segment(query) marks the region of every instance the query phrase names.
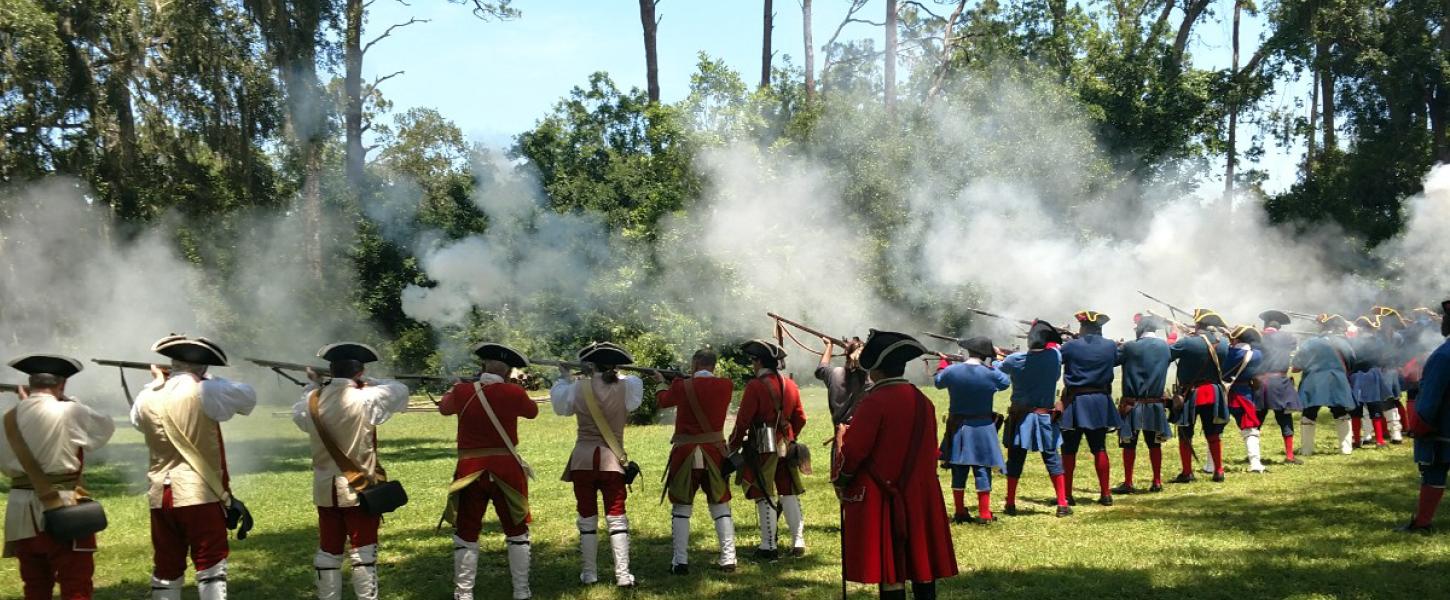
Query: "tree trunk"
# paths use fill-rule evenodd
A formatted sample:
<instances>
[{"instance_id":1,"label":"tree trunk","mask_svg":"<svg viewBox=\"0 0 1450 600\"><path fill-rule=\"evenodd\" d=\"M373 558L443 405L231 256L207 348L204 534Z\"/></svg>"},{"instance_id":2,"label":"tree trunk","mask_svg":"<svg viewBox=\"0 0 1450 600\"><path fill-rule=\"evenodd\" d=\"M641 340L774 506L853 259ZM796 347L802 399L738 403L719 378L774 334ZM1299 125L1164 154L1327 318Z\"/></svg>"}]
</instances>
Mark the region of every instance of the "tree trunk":
<instances>
[{"instance_id":1,"label":"tree trunk","mask_svg":"<svg viewBox=\"0 0 1450 600\"><path fill-rule=\"evenodd\" d=\"M347 0L346 6L345 51L345 72L344 85L346 97L345 117L346 153L346 181L353 194L360 191L364 174L365 153L362 140L363 130L363 104L361 74L363 59L361 39L365 6L363 0Z\"/></svg>"},{"instance_id":2,"label":"tree trunk","mask_svg":"<svg viewBox=\"0 0 1450 600\"><path fill-rule=\"evenodd\" d=\"M1323 152L1328 153L1333 152L1337 147L1335 118L1334 77L1330 64L1330 41L1319 41L1316 46L1316 55L1319 62L1320 75L1319 80L1320 88L1321 113L1323 121Z\"/></svg>"},{"instance_id":3,"label":"tree trunk","mask_svg":"<svg viewBox=\"0 0 1450 600\"><path fill-rule=\"evenodd\" d=\"M813 41L811 0L801 0L803 25L804 53L804 74L805 96L808 103L815 99L815 72L814 68L815 54Z\"/></svg>"},{"instance_id":4,"label":"tree trunk","mask_svg":"<svg viewBox=\"0 0 1450 600\"><path fill-rule=\"evenodd\" d=\"M1311 69L1313 73L1311 88L1311 97L1307 141L1304 168L1304 173L1306 177L1313 174L1313 164L1316 152L1318 130L1319 84L1319 71L1316 67Z\"/></svg>"},{"instance_id":5,"label":"tree trunk","mask_svg":"<svg viewBox=\"0 0 1450 600\"><path fill-rule=\"evenodd\" d=\"M1070 68L1070 59L1068 52L1066 17L1067 8L1066 0L1049 0L1049 6L1052 17L1052 58L1056 62L1061 82L1066 82Z\"/></svg>"},{"instance_id":6,"label":"tree trunk","mask_svg":"<svg viewBox=\"0 0 1450 600\"><path fill-rule=\"evenodd\" d=\"M1230 78L1227 153L1225 177L1225 197L1231 201L1234 195L1236 162L1237 158L1236 147L1236 132L1239 103L1238 94L1240 47L1240 29L1242 4L1240 0L1236 0L1234 6L1232 32L1232 45L1231 72L1234 76Z\"/></svg>"},{"instance_id":7,"label":"tree trunk","mask_svg":"<svg viewBox=\"0 0 1450 600\"><path fill-rule=\"evenodd\" d=\"M1208 7L1210 0L1192 0L1184 7L1185 15L1176 35L1172 53L1174 67L1180 67L1190 38L1192 28Z\"/></svg>"},{"instance_id":8,"label":"tree trunk","mask_svg":"<svg viewBox=\"0 0 1450 600\"><path fill-rule=\"evenodd\" d=\"M1432 141L1436 162L1450 164L1450 139L1447 139L1447 118L1450 118L1450 87L1442 75L1434 85L1432 99L1429 105L1429 117L1431 124ZM1439 45L1442 56L1450 52L1450 0L1442 0L1442 21L1440 25Z\"/></svg>"},{"instance_id":9,"label":"tree trunk","mask_svg":"<svg viewBox=\"0 0 1450 600\"><path fill-rule=\"evenodd\" d=\"M888 115L894 115L896 100L896 63L898 46L897 31L897 0L886 0L885 39L884 101Z\"/></svg>"},{"instance_id":10,"label":"tree trunk","mask_svg":"<svg viewBox=\"0 0 1450 600\"><path fill-rule=\"evenodd\" d=\"M964 10L967 0L959 0L958 4L947 20L944 30L944 38L940 60L931 85L927 93L927 101L931 100L942 90L950 70L956 38L954 34L955 30L955 25Z\"/></svg>"},{"instance_id":11,"label":"tree trunk","mask_svg":"<svg viewBox=\"0 0 1450 600\"><path fill-rule=\"evenodd\" d=\"M773 53L771 48L773 27L773 0L764 0L762 58L760 89L769 88L771 79L771 66Z\"/></svg>"},{"instance_id":12,"label":"tree trunk","mask_svg":"<svg viewBox=\"0 0 1450 600\"><path fill-rule=\"evenodd\" d=\"M640 12L640 17L643 29L646 62L648 99L653 104L658 104L660 100L660 91L658 79L658 68L656 38L658 22L655 10L658 0L639 0Z\"/></svg>"}]
</instances>

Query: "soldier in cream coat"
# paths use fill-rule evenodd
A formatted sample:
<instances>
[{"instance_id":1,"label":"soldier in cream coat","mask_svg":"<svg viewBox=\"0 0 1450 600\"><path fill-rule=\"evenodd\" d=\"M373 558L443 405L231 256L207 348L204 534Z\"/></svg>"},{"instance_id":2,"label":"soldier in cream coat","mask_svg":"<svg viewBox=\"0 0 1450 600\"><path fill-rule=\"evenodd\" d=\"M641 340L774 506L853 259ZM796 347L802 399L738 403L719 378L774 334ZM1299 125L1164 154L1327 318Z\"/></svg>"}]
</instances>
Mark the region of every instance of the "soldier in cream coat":
<instances>
[{"instance_id":1,"label":"soldier in cream coat","mask_svg":"<svg viewBox=\"0 0 1450 600\"><path fill-rule=\"evenodd\" d=\"M385 472L379 463L376 445L376 427L407 407L410 391L402 383L365 377L364 365L379 360L376 352L364 344L340 343L322 347L317 356L329 361L331 377L327 379L310 370L308 374L313 383L304 388L302 399L293 408L293 422L311 437L313 476L313 501L318 511L319 547L314 557L318 600L339 600L341 596L341 568L345 545L350 542L352 549L349 555L354 595L360 600L376 600L379 596L376 564L380 516L370 513L359 505L358 495L319 437L309 407L313 394L318 395L318 417L323 428L342 452L353 461L369 480L386 478Z\"/></svg>"},{"instance_id":2,"label":"soldier in cream coat","mask_svg":"<svg viewBox=\"0 0 1450 600\"><path fill-rule=\"evenodd\" d=\"M10 362L10 366L29 375L28 385L17 387L19 402L0 412L14 414L22 442L57 493L61 504L71 507L84 492L81 481L86 452L93 452L107 443L116 429L112 419L65 395L66 380L83 369L81 363L71 358L52 355L32 355ZM25 600L51 599L54 586L59 583L61 598L65 600L91 598L96 535L74 540L57 540L45 532L46 502L39 497L15 453L4 428L0 428L0 472L11 480L6 510L4 556L18 558Z\"/></svg>"}]
</instances>

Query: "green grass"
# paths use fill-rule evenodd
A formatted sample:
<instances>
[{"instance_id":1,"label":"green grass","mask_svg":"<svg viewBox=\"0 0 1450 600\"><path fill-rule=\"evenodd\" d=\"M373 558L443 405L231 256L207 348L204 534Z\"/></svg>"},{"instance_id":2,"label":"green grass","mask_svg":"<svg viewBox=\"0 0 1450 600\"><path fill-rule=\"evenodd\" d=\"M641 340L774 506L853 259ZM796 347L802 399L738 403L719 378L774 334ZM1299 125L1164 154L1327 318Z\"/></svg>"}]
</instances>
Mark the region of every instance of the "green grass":
<instances>
[{"instance_id":1,"label":"green grass","mask_svg":"<svg viewBox=\"0 0 1450 600\"><path fill-rule=\"evenodd\" d=\"M1411 511L1418 480L1407 445L1340 456L1333 452L1333 427L1326 417L1320 428L1318 454L1301 467L1270 464L1271 474L1245 473L1242 442L1231 426L1224 440L1230 468L1228 483L1172 486L1163 494L1119 497L1117 507L1080 506L1070 519L1052 517L1051 488L1039 461L1030 460L1020 489L1026 514L987 527L955 526L953 533L962 574L941 584L943 598L1369 598L1407 598L1443 592L1443 575L1450 566L1450 536L1408 537L1391 532ZM631 427L626 435L628 448L646 472L630 501L634 570L641 587L624 595L606 585L583 588L578 585L573 499L569 486L557 479L574 440L573 420L548 414L521 426L521 450L541 476L532 486L535 598L786 598L831 598L839 595L838 511L822 468L809 478L804 498L810 555L763 565L746 558L757 539L755 510L737 494L734 506L742 558L740 571L728 576L711 571L715 535L702 505L696 509L691 559L697 570L685 578L669 576L669 506L658 503L660 469L666 457L671 426ZM231 597L243 599L309 598L313 596L311 560L316 543L306 439L287 419L269 416L281 407L266 406L225 426L235 489L258 519L250 539L233 543L230 565ZM384 599L436 599L450 597L452 560L448 533L434 531L453 466L452 418L406 413L383 425L380 436L389 473L406 484L413 501L383 523L380 573ZM146 452L138 434L126 427L89 469L88 484L106 506L112 527L101 534L96 577L97 599L146 598L150 566L147 509L141 484ZM477 596L481 599L510 597L502 537L491 513L483 536ZM817 445L826 435L824 400L819 388L806 391L808 412L814 419L803 436ZM17 598L20 585L14 560L0 567L0 597ZM1090 458L1079 461L1078 498L1096 497ZM1278 429L1271 424L1264 437L1265 457L1277 460L1283 455ZM608 545L600 548L600 576L611 578ZM1144 451L1137 466L1139 485L1146 486L1149 471ZM1176 449L1165 449L1165 474L1176 473ZM1005 483L999 477L993 506L1000 513ZM871 586L851 586L853 598L873 596ZM1116 481L1121 456L1112 450Z\"/></svg>"}]
</instances>

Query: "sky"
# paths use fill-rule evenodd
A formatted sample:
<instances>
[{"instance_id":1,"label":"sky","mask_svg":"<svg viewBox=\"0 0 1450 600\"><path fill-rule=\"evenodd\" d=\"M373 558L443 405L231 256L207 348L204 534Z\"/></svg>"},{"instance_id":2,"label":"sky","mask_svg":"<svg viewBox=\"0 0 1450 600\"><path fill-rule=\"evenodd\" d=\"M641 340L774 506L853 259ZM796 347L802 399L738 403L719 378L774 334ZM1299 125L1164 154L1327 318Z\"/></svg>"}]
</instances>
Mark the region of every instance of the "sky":
<instances>
[{"instance_id":1,"label":"sky","mask_svg":"<svg viewBox=\"0 0 1450 600\"><path fill-rule=\"evenodd\" d=\"M621 88L645 87L642 29L636 0L515 0L513 6L522 12L521 18L505 22L483 21L472 16L469 7L439 0L419 1L375 0L369 11L365 40L375 37L392 25L414 17L430 21L397 29L368 53L364 67L367 79L404 71L380 87L398 112L415 107L431 107L458 125L468 138L501 148L540 119L574 87L585 84L590 73L606 70ZM669 103L684 98L700 51L721 59L751 82L759 76L763 6L758 0L661 0L657 8L659 65L662 100ZM1190 51L1199 67L1221 68L1230 64L1230 20L1226 10L1198 26ZM801 13L797 0L776 0L773 42L777 61L787 56L798 66L803 57ZM1299 149L1287 153L1271 148L1259 167L1269 170L1268 192L1275 192L1294 183ZM814 42L824 45L847 12L849 0L816 0L813 5ZM1262 18L1246 17L1241 32L1243 59L1254 51L1265 27ZM880 27L851 23L841 35L841 40L883 36ZM1273 106L1288 105L1309 86L1291 83L1265 103ZM886 0L872 0L859 16L880 22ZM1241 145L1254 133L1248 125L1240 128ZM951 6L938 2L941 14L950 13ZM825 54L817 49L817 68Z\"/></svg>"}]
</instances>

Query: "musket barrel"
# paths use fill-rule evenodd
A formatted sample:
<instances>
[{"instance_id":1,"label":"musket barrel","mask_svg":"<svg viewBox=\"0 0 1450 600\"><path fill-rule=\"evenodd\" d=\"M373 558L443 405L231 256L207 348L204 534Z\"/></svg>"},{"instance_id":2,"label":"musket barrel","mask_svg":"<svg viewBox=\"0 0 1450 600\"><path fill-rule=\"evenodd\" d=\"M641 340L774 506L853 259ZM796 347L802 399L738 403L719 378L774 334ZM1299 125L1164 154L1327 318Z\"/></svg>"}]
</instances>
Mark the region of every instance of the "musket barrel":
<instances>
[{"instance_id":1,"label":"musket barrel","mask_svg":"<svg viewBox=\"0 0 1450 600\"><path fill-rule=\"evenodd\" d=\"M264 368L304 372L310 369L318 373L326 376L330 376L331 372L329 367L308 365L303 364L269 360L256 358L243 358L247 361Z\"/></svg>"},{"instance_id":2,"label":"musket barrel","mask_svg":"<svg viewBox=\"0 0 1450 600\"><path fill-rule=\"evenodd\" d=\"M18 393L21 386L18 384L12 384L0 383L0 393Z\"/></svg>"},{"instance_id":3,"label":"musket barrel","mask_svg":"<svg viewBox=\"0 0 1450 600\"><path fill-rule=\"evenodd\" d=\"M962 340L953 336L949 336L930 332L922 332L922 335L932 338L953 343L958 343Z\"/></svg>"},{"instance_id":4,"label":"musket barrel","mask_svg":"<svg viewBox=\"0 0 1450 600\"><path fill-rule=\"evenodd\" d=\"M97 365L115 367L126 369L140 370L149 371L154 365L165 370L169 369L169 365L134 361L126 361L106 359L96 359L94 358L90 360Z\"/></svg>"},{"instance_id":5,"label":"musket barrel","mask_svg":"<svg viewBox=\"0 0 1450 600\"><path fill-rule=\"evenodd\" d=\"M778 321L789 325L820 338L826 339L836 346L845 346L846 342L839 338L825 334L818 330L781 316L772 312L767 312L767 316L772 318Z\"/></svg>"},{"instance_id":6,"label":"musket barrel","mask_svg":"<svg viewBox=\"0 0 1450 600\"><path fill-rule=\"evenodd\" d=\"M675 378L684 377L684 373L680 371L632 365L618 365L616 369L621 370L661 375L668 378ZM530 359L530 363L534 365L563 367L568 369L581 370L587 368L585 363L580 362L549 359Z\"/></svg>"}]
</instances>

